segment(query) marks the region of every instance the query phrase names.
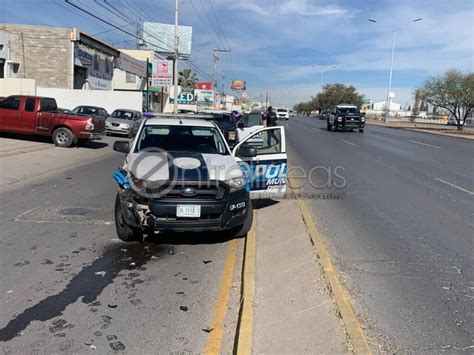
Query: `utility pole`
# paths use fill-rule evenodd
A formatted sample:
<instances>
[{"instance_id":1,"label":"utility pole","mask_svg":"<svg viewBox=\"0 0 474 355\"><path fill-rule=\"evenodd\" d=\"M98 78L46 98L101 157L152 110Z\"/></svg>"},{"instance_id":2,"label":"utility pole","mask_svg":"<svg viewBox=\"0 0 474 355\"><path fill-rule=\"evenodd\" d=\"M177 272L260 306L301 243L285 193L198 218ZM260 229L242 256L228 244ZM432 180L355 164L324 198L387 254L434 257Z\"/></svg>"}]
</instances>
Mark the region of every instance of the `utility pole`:
<instances>
[{"instance_id":1,"label":"utility pole","mask_svg":"<svg viewBox=\"0 0 474 355\"><path fill-rule=\"evenodd\" d=\"M231 48L227 49L215 48L213 51L213 60L214 64L213 71L213 81L214 93L214 97L213 104L214 102L214 107L215 109L217 105L216 98L216 93L218 92L218 88L217 69L217 63L219 59L218 54L220 52L231 52Z\"/></svg>"},{"instance_id":2,"label":"utility pole","mask_svg":"<svg viewBox=\"0 0 474 355\"><path fill-rule=\"evenodd\" d=\"M389 30L392 32L392 42L391 59L389 79L389 83L386 103L385 106L385 113L384 122L387 122L389 120L390 108L391 98L392 100L393 96L391 93L392 78L394 58L395 42L396 35L396 31L387 27L382 23L380 23L377 21L373 19L368 19L369 22L376 23ZM422 21L422 18L417 18L407 23L412 23Z\"/></svg>"},{"instance_id":3,"label":"utility pole","mask_svg":"<svg viewBox=\"0 0 474 355\"><path fill-rule=\"evenodd\" d=\"M179 46L179 34L178 30L179 8L179 0L175 0L175 36L175 45L174 72L174 79L173 83L174 95L173 110L175 114L177 113L178 109L178 68Z\"/></svg>"},{"instance_id":4,"label":"utility pole","mask_svg":"<svg viewBox=\"0 0 474 355\"><path fill-rule=\"evenodd\" d=\"M392 76L393 70L394 54L395 44L396 32L394 29L392 32L393 35L392 40L391 62L390 66L389 83L387 96L385 108L385 113L384 122L387 122L389 119L389 113L391 101L391 94Z\"/></svg>"}]
</instances>

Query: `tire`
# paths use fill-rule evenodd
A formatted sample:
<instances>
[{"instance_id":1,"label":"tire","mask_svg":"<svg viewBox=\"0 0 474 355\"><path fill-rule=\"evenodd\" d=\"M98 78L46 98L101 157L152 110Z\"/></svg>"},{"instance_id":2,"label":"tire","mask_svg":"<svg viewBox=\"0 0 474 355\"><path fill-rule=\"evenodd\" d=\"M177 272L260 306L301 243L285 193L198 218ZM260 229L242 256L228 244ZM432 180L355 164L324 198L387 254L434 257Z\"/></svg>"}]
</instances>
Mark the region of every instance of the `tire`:
<instances>
[{"instance_id":1,"label":"tire","mask_svg":"<svg viewBox=\"0 0 474 355\"><path fill-rule=\"evenodd\" d=\"M71 130L65 127L60 127L55 130L52 135L52 139L54 144L59 147L69 147L73 145L76 140L76 138Z\"/></svg>"},{"instance_id":2,"label":"tire","mask_svg":"<svg viewBox=\"0 0 474 355\"><path fill-rule=\"evenodd\" d=\"M247 234L251 228L253 221L253 208L251 200L249 200L249 206L244 224L232 230L232 234L237 238L241 238L247 235Z\"/></svg>"},{"instance_id":3,"label":"tire","mask_svg":"<svg viewBox=\"0 0 474 355\"><path fill-rule=\"evenodd\" d=\"M117 194L115 202L115 222L117 235L121 241L128 242L139 241L143 240L143 234L141 231L134 228L128 225L125 221L122 214L122 209L120 201L119 195Z\"/></svg>"},{"instance_id":4,"label":"tire","mask_svg":"<svg viewBox=\"0 0 474 355\"><path fill-rule=\"evenodd\" d=\"M334 126L334 130L337 131L338 131L338 127L337 122Z\"/></svg>"},{"instance_id":5,"label":"tire","mask_svg":"<svg viewBox=\"0 0 474 355\"><path fill-rule=\"evenodd\" d=\"M331 131L332 126L329 122L329 119L327 122L327 131Z\"/></svg>"},{"instance_id":6,"label":"tire","mask_svg":"<svg viewBox=\"0 0 474 355\"><path fill-rule=\"evenodd\" d=\"M364 131L364 129L360 128L359 131L361 133L365 132Z\"/></svg>"}]
</instances>

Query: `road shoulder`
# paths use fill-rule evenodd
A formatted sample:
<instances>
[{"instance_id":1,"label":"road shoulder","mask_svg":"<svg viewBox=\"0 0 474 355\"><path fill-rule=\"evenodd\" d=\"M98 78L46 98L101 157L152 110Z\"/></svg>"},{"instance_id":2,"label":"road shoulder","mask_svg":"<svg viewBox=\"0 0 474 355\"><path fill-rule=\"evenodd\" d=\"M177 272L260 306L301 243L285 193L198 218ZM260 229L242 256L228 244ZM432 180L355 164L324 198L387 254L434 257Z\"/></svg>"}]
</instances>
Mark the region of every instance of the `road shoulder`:
<instances>
[{"instance_id":1,"label":"road shoulder","mask_svg":"<svg viewBox=\"0 0 474 355\"><path fill-rule=\"evenodd\" d=\"M255 287L253 331L253 353L350 353L343 322L339 317L336 305L331 295L329 287L311 243L307 229L295 201L291 200L282 200L276 203L257 209L255 273ZM262 202L256 206L262 206Z\"/></svg>"}]
</instances>

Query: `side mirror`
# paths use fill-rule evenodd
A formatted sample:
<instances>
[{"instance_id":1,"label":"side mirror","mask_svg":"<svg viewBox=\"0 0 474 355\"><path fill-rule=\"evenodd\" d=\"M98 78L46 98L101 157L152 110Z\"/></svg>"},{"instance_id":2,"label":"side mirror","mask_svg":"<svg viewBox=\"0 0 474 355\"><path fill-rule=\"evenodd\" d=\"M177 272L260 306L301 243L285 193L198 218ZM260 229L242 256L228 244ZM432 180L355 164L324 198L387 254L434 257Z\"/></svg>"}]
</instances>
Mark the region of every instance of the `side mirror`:
<instances>
[{"instance_id":1,"label":"side mirror","mask_svg":"<svg viewBox=\"0 0 474 355\"><path fill-rule=\"evenodd\" d=\"M237 154L239 157L248 158L252 158L257 156L257 152L256 148L248 146L243 145L238 149Z\"/></svg>"},{"instance_id":2,"label":"side mirror","mask_svg":"<svg viewBox=\"0 0 474 355\"><path fill-rule=\"evenodd\" d=\"M245 123L242 121L240 121L237 125L238 128L243 129L245 128Z\"/></svg>"},{"instance_id":3,"label":"side mirror","mask_svg":"<svg viewBox=\"0 0 474 355\"><path fill-rule=\"evenodd\" d=\"M118 152L125 153L129 153L130 149L129 142L127 141L115 141L113 146L113 150Z\"/></svg>"}]
</instances>

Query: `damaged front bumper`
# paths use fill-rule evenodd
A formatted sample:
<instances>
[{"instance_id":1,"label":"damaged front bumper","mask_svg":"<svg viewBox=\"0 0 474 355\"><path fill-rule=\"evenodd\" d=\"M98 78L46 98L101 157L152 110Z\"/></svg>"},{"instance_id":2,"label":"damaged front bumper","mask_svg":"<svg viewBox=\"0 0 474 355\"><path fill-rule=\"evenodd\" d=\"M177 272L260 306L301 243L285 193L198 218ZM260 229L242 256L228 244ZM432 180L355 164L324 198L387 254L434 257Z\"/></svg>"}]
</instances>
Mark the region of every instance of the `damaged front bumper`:
<instances>
[{"instance_id":1,"label":"damaged front bumper","mask_svg":"<svg viewBox=\"0 0 474 355\"><path fill-rule=\"evenodd\" d=\"M191 198L172 196L164 196L160 198L150 198L142 196L133 189L127 179L123 179L123 175L114 178L119 184L119 196L123 218L129 226L147 231L165 231L182 232L191 231L195 232L228 230L244 224L251 201L248 192L244 189L233 192L226 191L222 198L209 198L203 199L195 197ZM200 205L200 217L195 218L183 217L177 217L177 211L178 205Z\"/></svg>"}]
</instances>

